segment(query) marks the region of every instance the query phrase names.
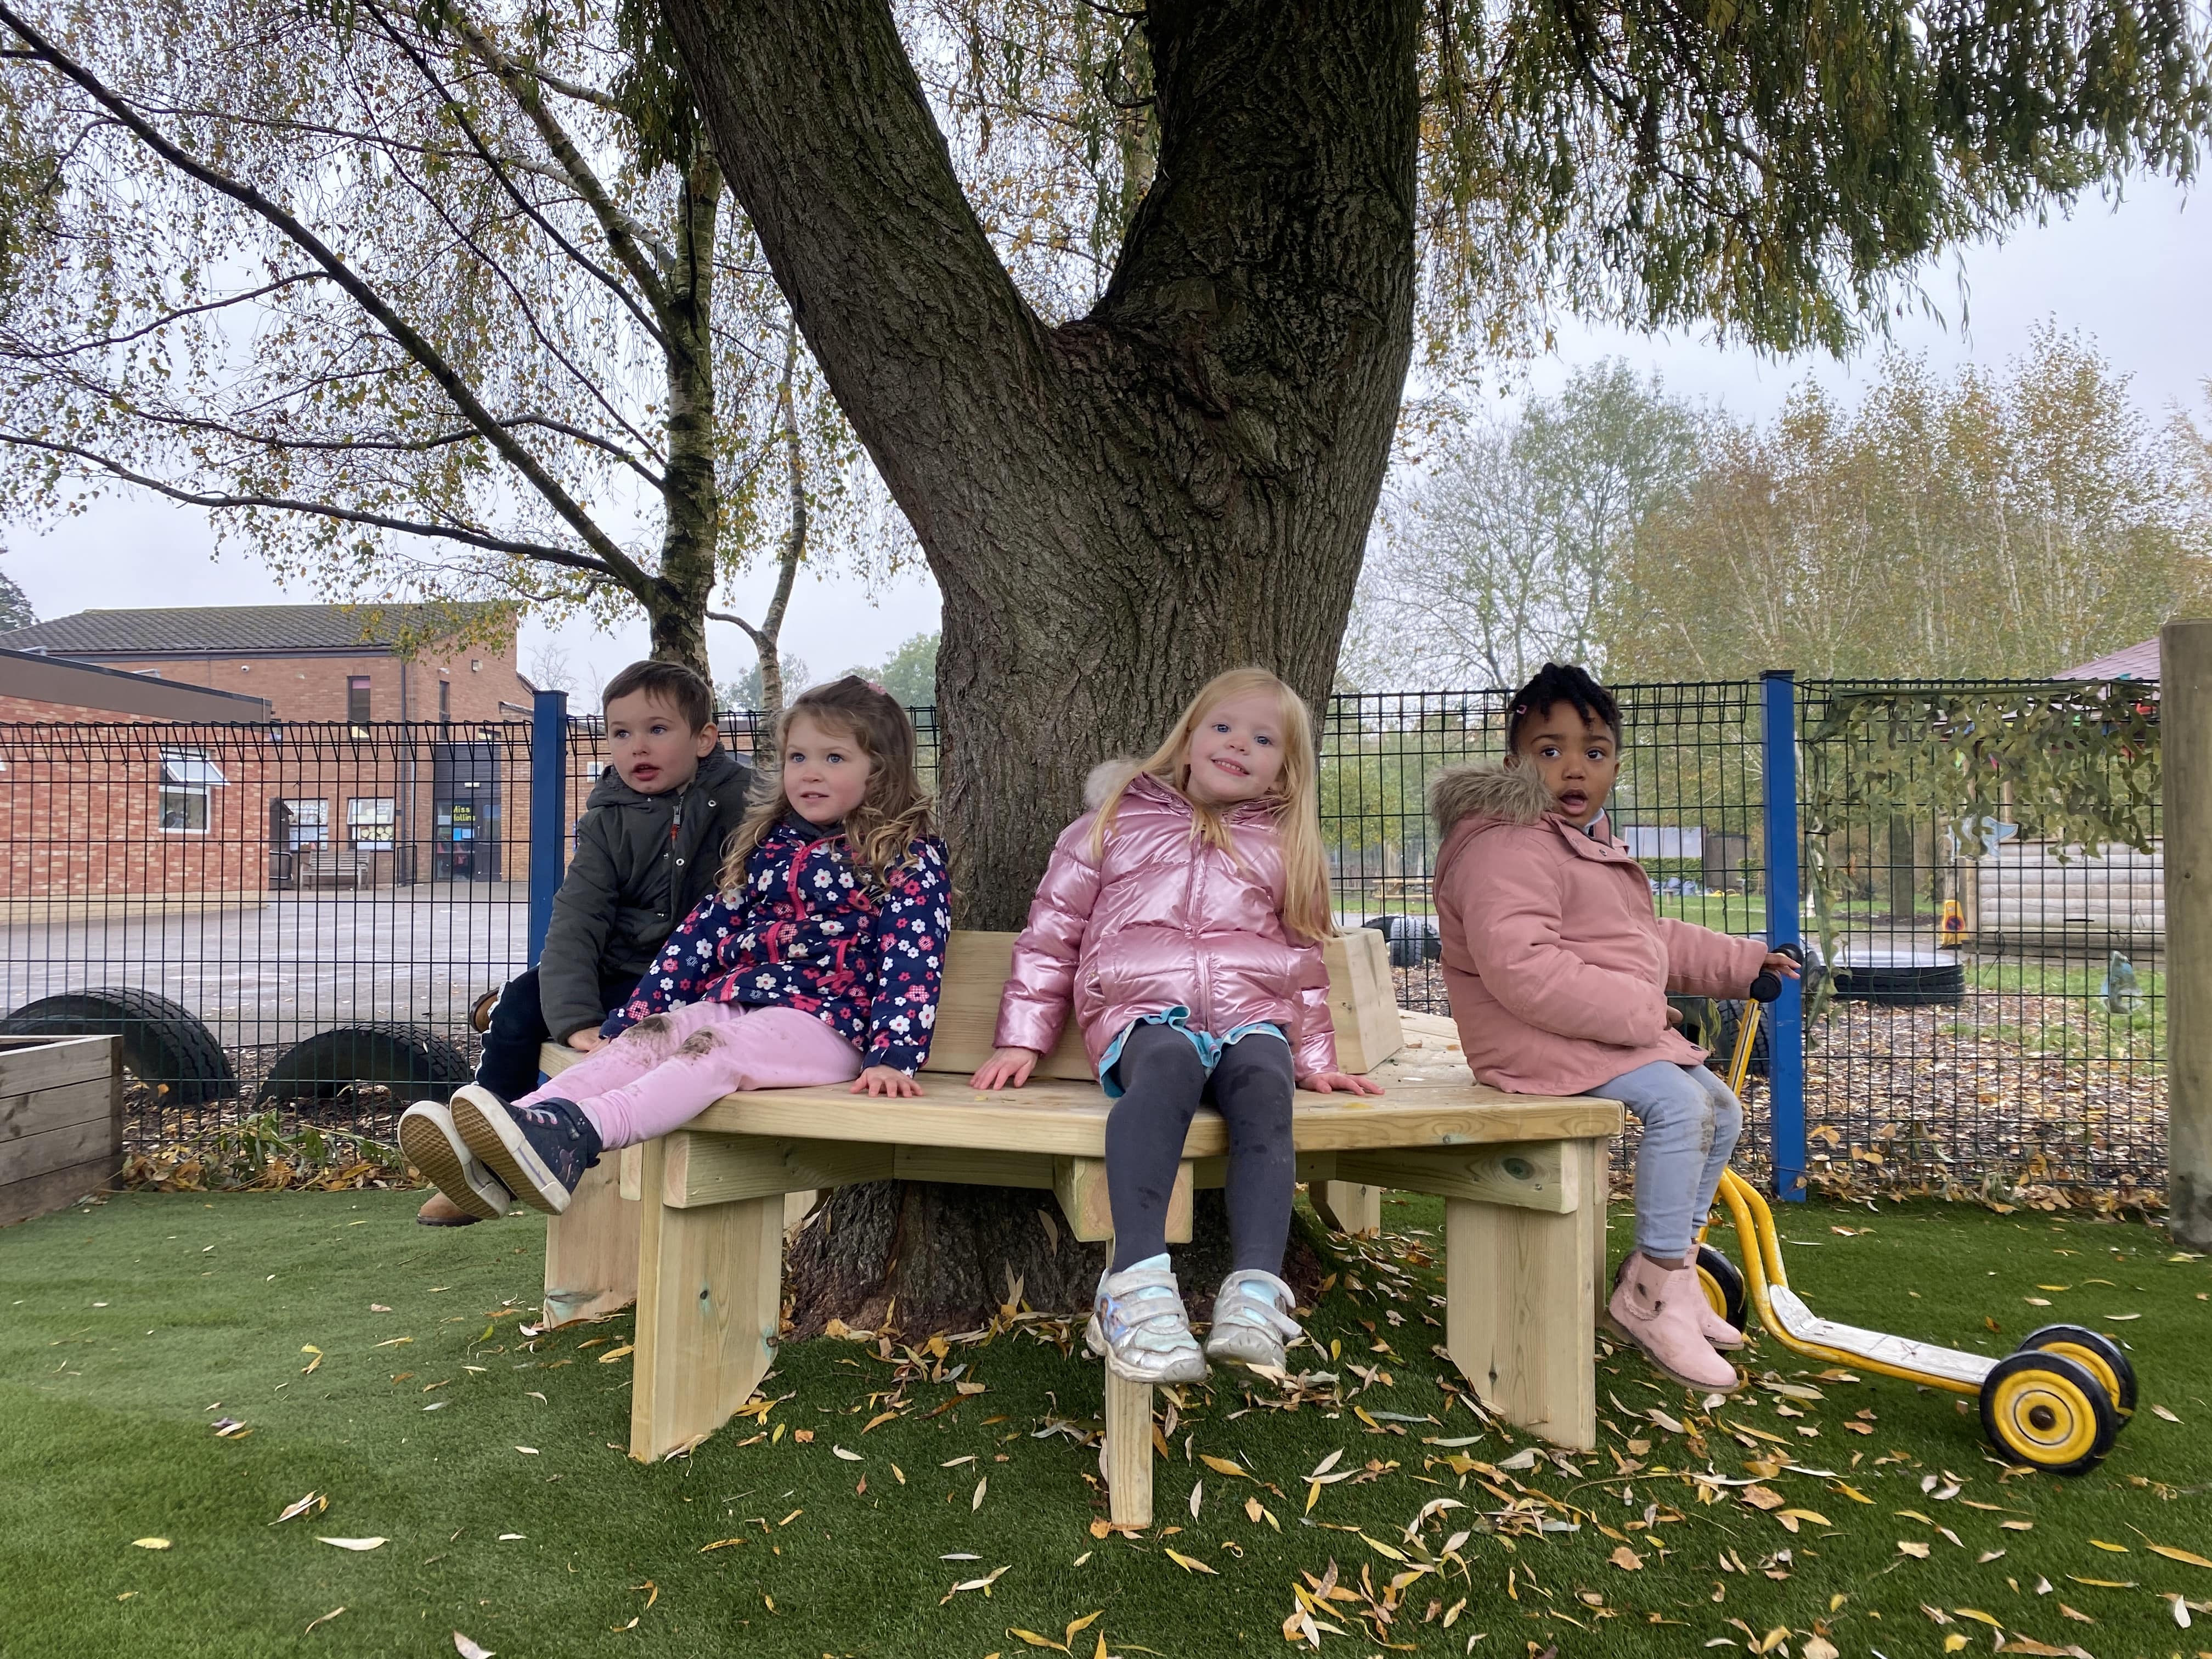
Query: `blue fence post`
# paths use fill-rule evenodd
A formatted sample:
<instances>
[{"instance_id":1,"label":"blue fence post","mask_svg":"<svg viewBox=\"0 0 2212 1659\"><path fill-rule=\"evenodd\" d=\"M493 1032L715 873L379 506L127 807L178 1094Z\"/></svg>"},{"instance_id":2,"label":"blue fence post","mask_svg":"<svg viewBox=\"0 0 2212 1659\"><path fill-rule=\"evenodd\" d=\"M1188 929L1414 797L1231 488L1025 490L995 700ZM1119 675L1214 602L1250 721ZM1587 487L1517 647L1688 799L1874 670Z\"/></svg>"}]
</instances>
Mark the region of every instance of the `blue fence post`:
<instances>
[{"instance_id":1,"label":"blue fence post","mask_svg":"<svg viewBox=\"0 0 2212 1659\"><path fill-rule=\"evenodd\" d=\"M568 714L566 692L543 690L534 695L531 750L530 877L528 893L528 962L537 963L551 922L554 898L564 875L567 832Z\"/></svg>"},{"instance_id":2,"label":"blue fence post","mask_svg":"<svg viewBox=\"0 0 2212 1659\"><path fill-rule=\"evenodd\" d=\"M1770 947L1800 944L1800 842L1797 758L1797 709L1793 672L1776 669L1762 676L1766 909ZM1783 993L1768 1009L1772 1189L1778 1199L1802 1202L1805 1198L1806 1142L1803 1093L1803 1036L1802 990L1798 981L1784 981Z\"/></svg>"}]
</instances>

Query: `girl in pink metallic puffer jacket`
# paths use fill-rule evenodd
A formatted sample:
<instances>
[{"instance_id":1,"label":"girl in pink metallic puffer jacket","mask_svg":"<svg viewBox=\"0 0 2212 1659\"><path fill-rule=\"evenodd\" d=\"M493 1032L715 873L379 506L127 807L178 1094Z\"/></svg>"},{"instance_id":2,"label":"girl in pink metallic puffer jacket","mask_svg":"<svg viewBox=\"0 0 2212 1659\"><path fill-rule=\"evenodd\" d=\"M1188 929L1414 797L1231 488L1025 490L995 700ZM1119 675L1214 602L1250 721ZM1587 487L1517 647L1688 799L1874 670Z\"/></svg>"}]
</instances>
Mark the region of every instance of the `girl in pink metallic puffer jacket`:
<instances>
[{"instance_id":1,"label":"girl in pink metallic puffer jacket","mask_svg":"<svg viewBox=\"0 0 2212 1659\"><path fill-rule=\"evenodd\" d=\"M1333 931L1317 816L1317 766L1307 709L1288 686L1266 671L1243 668L1209 682L1152 757L1098 768L1085 794L1091 809L1061 834L1033 904L1002 997L994 1056L972 1079L977 1087L1020 1086L1057 1041L1072 1006L1112 1107L1104 1139L1115 1246L1096 1297L1087 1341L1116 1373L1136 1382L1198 1381L1208 1360L1282 1367L1295 1297L1278 1275L1286 1243L1295 1171L1291 1118L1293 1087L1379 1094L1378 1085L1338 1071L1321 942ZM1213 1324L1203 1354L1192 1334L1164 1245L1165 1213L1192 1116L1204 1100L1221 1112L1231 1136L1226 1182L1234 1266L1216 1297Z\"/></svg>"}]
</instances>

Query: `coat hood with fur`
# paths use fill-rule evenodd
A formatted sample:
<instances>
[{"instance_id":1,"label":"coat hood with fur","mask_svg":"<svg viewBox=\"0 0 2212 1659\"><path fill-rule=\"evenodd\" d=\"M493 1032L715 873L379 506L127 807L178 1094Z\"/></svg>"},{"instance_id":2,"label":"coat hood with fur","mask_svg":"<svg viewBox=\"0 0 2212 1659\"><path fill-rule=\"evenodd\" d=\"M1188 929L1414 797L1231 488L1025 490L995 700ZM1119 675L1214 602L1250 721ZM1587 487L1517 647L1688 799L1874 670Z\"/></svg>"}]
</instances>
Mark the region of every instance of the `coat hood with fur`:
<instances>
[{"instance_id":1,"label":"coat hood with fur","mask_svg":"<svg viewBox=\"0 0 2212 1659\"><path fill-rule=\"evenodd\" d=\"M1431 812L1441 836L1447 836L1462 820L1474 819L1533 826L1554 808L1551 793L1534 769L1519 766L1475 764L1449 769L1432 780L1429 793Z\"/></svg>"}]
</instances>

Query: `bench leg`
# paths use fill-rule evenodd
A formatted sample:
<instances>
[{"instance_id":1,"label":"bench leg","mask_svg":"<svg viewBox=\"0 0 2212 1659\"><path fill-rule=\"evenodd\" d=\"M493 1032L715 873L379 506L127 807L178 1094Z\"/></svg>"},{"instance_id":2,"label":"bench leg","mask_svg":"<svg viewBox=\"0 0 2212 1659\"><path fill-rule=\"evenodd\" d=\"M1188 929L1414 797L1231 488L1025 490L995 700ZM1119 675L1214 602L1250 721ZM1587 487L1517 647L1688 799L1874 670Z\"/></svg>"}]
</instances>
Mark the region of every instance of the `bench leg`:
<instances>
[{"instance_id":1,"label":"bench leg","mask_svg":"<svg viewBox=\"0 0 2212 1659\"><path fill-rule=\"evenodd\" d=\"M620 1190L617 1158L609 1156L585 1174L563 1214L548 1219L542 1319L548 1327L605 1318L636 1301L639 1235L638 1204L624 1199Z\"/></svg>"},{"instance_id":2,"label":"bench leg","mask_svg":"<svg viewBox=\"0 0 2212 1659\"><path fill-rule=\"evenodd\" d=\"M778 1194L684 1210L660 1202L663 1193L663 1142L654 1141L647 1147L638 1267L639 1292L629 1453L641 1462L655 1461L722 1426L754 1391L771 1364L780 1318L783 1201Z\"/></svg>"},{"instance_id":3,"label":"bench leg","mask_svg":"<svg viewBox=\"0 0 2212 1659\"><path fill-rule=\"evenodd\" d=\"M1575 1211L1562 1214L1453 1199L1446 1200L1447 1351L1480 1397L1508 1422L1571 1449L1590 1449L1595 1445L1595 1317L1601 1255L1590 1211L1602 1203L1603 1139L1565 1142L1567 1158L1582 1198Z\"/></svg>"},{"instance_id":4,"label":"bench leg","mask_svg":"<svg viewBox=\"0 0 2212 1659\"><path fill-rule=\"evenodd\" d=\"M1381 1231L1382 1188L1367 1184L1333 1180L1311 1183L1310 1192L1316 1208L1332 1228L1348 1235L1376 1236Z\"/></svg>"},{"instance_id":5,"label":"bench leg","mask_svg":"<svg viewBox=\"0 0 2212 1659\"><path fill-rule=\"evenodd\" d=\"M1147 1528L1152 1522L1152 1390L1151 1385L1127 1381L1109 1369L1105 1370L1104 1405L1105 1446L1102 1468L1108 1484L1110 1520L1116 1525Z\"/></svg>"}]
</instances>

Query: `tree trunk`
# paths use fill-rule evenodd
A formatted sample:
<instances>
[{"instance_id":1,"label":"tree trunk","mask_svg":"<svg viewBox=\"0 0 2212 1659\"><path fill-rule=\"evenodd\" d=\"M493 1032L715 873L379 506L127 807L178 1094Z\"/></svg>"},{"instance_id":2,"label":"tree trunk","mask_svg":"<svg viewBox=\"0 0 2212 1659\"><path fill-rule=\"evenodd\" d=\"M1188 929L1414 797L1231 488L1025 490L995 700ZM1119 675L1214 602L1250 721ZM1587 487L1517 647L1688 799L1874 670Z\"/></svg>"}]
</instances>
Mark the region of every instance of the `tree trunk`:
<instances>
[{"instance_id":1,"label":"tree trunk","mask_svg":"<svg viewBox=\"0 0 2212 1659\"><path fill-rule=\"evenodd\" d=\"M715 160L702 149L682 171L674 256L660 315L669 411L666 423L667 459L664 472L665 523L659 570L649 592L636 595L648 616L653 656L686 664L712 683L704 623L717 575L720 511L716 463L717 401L712 331L714 234L724 179Z\"/></svg>"},{"instance_id":2,"label":"tree trunk","mask_svg":"<svg viewBox=\"0 0 2212 1659\"><path fill-rule=\"evenodd\" d=\"M1008 280L960 190L884 0L664 0L715 146L829 382L918 535L945 597L938 687L943 806L963 926L1018 927L1057 833L1079 810L1083 776L1101 758L1152 749L1206 678L1245 662L1272 667L1314 702L1326 696L1387 456L1412 344L1419 0L1152 0L1146 13L1161 132L1159 162L1105 295L1088 317L1056 330L1042 325ZM1000 1200L951 1194L900 1204L905 1232L842 1219L889 1211L890 1199L856 1191L832 1206L829 1237L838 1269L793 1273L801 1307L882 1273L890 1237L945 1289L917 1301L986 1310L1005 1292L1001 1276L915 1237ZM1002 1240L1008 1258L1035 1289L1072 1285L1032 1225Z\"/></svg>"}]
</instances>

